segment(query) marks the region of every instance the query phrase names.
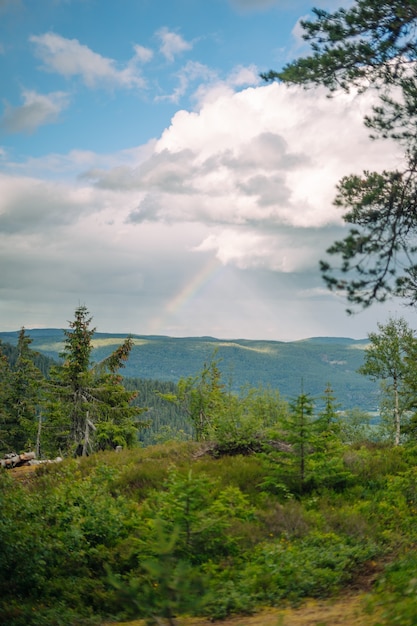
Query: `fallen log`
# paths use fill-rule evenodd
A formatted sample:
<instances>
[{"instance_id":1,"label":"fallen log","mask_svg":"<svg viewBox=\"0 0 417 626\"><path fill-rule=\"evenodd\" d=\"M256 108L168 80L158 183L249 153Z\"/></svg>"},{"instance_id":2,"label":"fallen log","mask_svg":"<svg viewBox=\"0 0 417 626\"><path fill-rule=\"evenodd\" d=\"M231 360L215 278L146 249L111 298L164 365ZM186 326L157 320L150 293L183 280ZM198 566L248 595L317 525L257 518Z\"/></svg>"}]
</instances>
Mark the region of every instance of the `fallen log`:
<instances>
[{"instance_id":1,"label":"fallen log","mask_svg":"<svg viewBox=\"0 0 417 626\"><path fill-rule=\"evenodd\" d=\"M33 460L35 459L35 452L27 452L22 454L10 453L5 455L3 459L0 459L0 466L4 468L9 469L20 466L27 465Z\"/></svg>"}]
</instances>

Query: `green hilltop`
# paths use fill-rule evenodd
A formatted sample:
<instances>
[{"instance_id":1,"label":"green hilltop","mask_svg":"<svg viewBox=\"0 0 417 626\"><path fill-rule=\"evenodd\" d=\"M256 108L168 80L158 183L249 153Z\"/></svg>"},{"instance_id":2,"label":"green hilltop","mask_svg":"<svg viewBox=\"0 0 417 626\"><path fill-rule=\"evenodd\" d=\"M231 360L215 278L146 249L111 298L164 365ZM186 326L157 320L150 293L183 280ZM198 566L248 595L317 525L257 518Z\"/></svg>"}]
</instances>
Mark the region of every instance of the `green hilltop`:
<instances>
[{"instance_id":1,"label":"green hilltop","mask_svg":"<svg viewBox=\"0 0 417 626\"><path fill-rule=\"evenodd\" d=\"M247 386L257 387L261 386L277 389L284 398L295 398L302 388L319 403L327 384L331 385L342 409L357 407L370 411L377 410L379 386L356 372L363 362L363 353L368 341L334 337L319 337L290 342L236 339L227 340L210 337L189 337L179 338L151 335L133 335L134 347L123 371L125 378L137 378L176 382L181 378L196 375L214 354L219 361L224 380L235 391ZM63 347L64 335L61 329L34 329L26 331L33 340L31 348L50 358L57 359ZM92 355L95 362L107 357L127 335L118 333L98 333L93 338L94 351ZM0 332L0 341L16 345L19 332Z\"/></svg>"}]
</instances>

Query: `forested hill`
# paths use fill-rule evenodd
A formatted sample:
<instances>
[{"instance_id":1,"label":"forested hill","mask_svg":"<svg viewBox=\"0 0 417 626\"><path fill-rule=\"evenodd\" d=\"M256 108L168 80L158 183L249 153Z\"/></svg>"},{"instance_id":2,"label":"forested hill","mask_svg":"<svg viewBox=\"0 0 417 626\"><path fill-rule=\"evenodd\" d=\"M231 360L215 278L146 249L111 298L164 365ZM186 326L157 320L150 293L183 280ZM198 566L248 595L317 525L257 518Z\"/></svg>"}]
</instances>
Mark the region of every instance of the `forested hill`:
<instances>
[{"instance_id":1,"label":"forested hill","mask_svg":"<svg viewBox=\"0 0 417 626\"><path fill-rule=\"evenodd\" d=\"M132 335L135 344L123 373L127 377L151 379L177 382L180 378L196 375L213 356L219 360L224 382L236 391L246 385L276 388L286 398L296 397L302 389L316 398L322 397L326 385L330 383L342 408L360 407L365 410L375 410L377 406L378 385L356 372L363 361L363 352L368 340L355 340L347 338L321 337L290 342L245 340L221 340L210 337L173 338L165 336ZM33 341L31 348L56 360L63 347L64 331L56 329L26 329ZM108 355L127 335L121 334L95 333L93 359L99 361ZM0 332L0 341L16 345L18 335L17 331L12 333Z\"/></svg>"}]
</instances>

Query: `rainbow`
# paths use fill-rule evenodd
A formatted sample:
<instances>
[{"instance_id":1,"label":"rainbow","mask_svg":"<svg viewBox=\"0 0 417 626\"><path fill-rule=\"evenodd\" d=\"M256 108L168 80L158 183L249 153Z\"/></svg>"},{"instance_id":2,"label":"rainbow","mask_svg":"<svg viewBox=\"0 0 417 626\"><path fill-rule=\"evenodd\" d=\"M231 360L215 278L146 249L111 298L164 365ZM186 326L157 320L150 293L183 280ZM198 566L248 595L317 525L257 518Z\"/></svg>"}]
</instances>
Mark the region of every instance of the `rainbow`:
<instances>
[{"instance_id":1,"label":"rainbow","mask_svg":"<svg viewBox=\"0 0 417 626\"><path fill-rule=\"evenodd\" d=\"M150 330L151 334L158 334L157 330L162 328L165 324L168 318L181 312L202 290L215 276L219 274L223 267L222 263L215 257L209 260L191 279L187 284L182 287L180 291L171 298L166 305L164 313L160 316L152 321Z\"/></svg>"}]
</instances>

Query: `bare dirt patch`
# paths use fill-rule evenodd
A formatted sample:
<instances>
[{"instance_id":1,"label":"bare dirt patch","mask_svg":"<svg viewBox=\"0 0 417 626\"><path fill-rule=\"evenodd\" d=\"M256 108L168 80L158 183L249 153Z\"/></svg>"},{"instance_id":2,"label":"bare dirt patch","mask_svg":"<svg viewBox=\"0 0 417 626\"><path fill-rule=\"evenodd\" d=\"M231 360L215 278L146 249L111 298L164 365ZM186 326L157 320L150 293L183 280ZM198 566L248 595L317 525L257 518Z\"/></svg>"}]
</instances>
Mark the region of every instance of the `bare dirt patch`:
<instances>
[{"instance_id":1,"label":"bare dirt patch","mask_svg":"<svg viewBox=\"0 0 417 626\"><path fill-rule=\"evenodd\" d=\"M365 597L363 593L325 601L309 601L299 608L268 609L252 616L235 617L216 623L220 626L353 626L369 626L376 621L377 615L371 616L365 612ZM205 619L189 618L185 618L177 620L178 626L213 626L213 622ZM129 622L108 624L105 626L145 626L145 621L140 620Z\"/></svg>"}]
</instances>

